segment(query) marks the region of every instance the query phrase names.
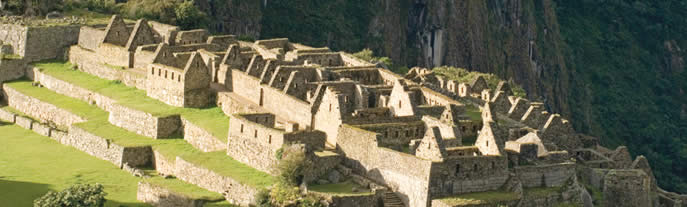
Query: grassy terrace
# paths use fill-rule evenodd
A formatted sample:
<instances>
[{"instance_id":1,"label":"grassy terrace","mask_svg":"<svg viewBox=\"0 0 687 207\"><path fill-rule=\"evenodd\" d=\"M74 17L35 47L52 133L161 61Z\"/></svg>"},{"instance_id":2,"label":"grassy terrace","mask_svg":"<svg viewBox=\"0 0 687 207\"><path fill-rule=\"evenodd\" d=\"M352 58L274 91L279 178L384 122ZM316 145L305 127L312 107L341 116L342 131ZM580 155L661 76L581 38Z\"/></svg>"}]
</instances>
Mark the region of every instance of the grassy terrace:
<instances>
[{"instance_id":1,"label":"grassy terrace","mask_svg":"<svg viewBox=\"0 0 687 207\"><path fill-rule=\"evenodd\" d=\"M88 120L105 117L106 120L108 113L94 106L88 104L80 100L62 95L44 88L32 86L32 82L25 80L7 82L6 85L18 91L23 94L54 105L59 108L64 109L78 116Z\"/></svg>"},{"instance_id":2,"label":"grassy terrace","mask_svg":"<svg viewBox=\"0 0 687 207\"><path fill-rule=\"evenodd\" d=\"M154 176L150 178L144 179L145 182L150 184L168 189L171 191L179 193L190 198L198 199L202 199L212 201L220 201L225 199L221 194L204 189L177 179L166 179L162 177L158 176Z\"/></svg>"},{"instance_id":3,"label":"grassy terrace","mask_svg":"<svg viewBox=\"0 0 687 207\"><path fill-rule=\"evenodd\" d=\"M61 190L75 183L100 183L105 186L105 190L108 194L106 206L147 206L136 200L137 183L140 179L131 175L108 162L94 157L70 147L62 145L51 139L39 135L15 125L0 125L0 162L0 203L4 206L32 206L33 200L52 190Z\"/></svg>"},{"instance_id":4,"label":"grassy terrace","mask_svg":"<svg viewBox=\"0 0 687 207\"><path fill-rule=\"evenodd\" d=\"M202 109L196 109L176 107L170 106L158 100L148 97L144 91L131 87L126 86L118 82L106 80L83 72L71 69L71 64L67 62L55 61L49 62L40 62L33 65L40 68L45 73L51 76L116 100L118 104L130 108L148 113L157 116L181 115L185 119L204 129L221 141L226 143L229 118L217 107Z\"/></svg>"},{"instance_id":5,"label":"grassy terrace","mask_svg":"<svg viewBox=\"0 0 687 207\"><path fill-rule=\"evenodd\" d=\"M155 150L162 154L168 159L173 159L178 156L187 161L203 167L224 176L230 177L244 184L258 188L264 188L272 185L276 180L273 176L255 169L237 161L226 155L225 151L210 152L208 153L197 150L183 140L177 139L171 139L167 140L158 140L156 145L154 147Z\"/></svg>"},{"instance_id":6,"label":"grassy terrace","mask_svg":"<svg viewBox=\"0 0 687 207\"><path fill-rule=\"evenodd\" d=\"M243 164L226 155L223 151L207 153L198 150L194 148L183 139L162 139L158 140L133 133L113 125L107 121L108 113L100 109L81 100L58 94L45 88L36 87L31 85L30 81L16 81L7 85L26 95L38 98L42 101L55 105L61 108L72 112L78 115L83 115L88 117L89 121L73 125L97 136L112 140L113 143L126 147L131 146L151 146L170 159L175 159L177 155L190 162L199 165L222 175L233 178L242 183L259 188L269 186L274 183L274 177ZM193 118L201 120L200 124L206 123L210 124L215 120L212 116L224 115L218 108L211 109L189 109L186 114ZM208 117L206 113L190 113L194 111L215 111Z\"/></svg>"},{"instance_id":7,"label":"grassy terrace","mask_svg":"<svg viewBox=\"0 0 687 207\"><path fill-rule=\"evenodd\" d=\"M332 194L337 195L368 195L373 194L369 191L355 192L352 191L353 188L365 189L356 184L349 180L344 182L331 184L315 185L309 187L309 190L312 191L316 192Z\"/></svg>"},{"instance_id":8,"label":"grassy terrace","mask_svg":"<svg viewBox=\"0 0 687 207\"><path fill-rule=\"evenodd\" d=\"M497 204L501 203L520 199L517 194L512 192L494 191L490 191L486 192L469 193L448 197L439 199L445 203L449 205L467 205L490 204Z\"/></svg>"}]
</instances>

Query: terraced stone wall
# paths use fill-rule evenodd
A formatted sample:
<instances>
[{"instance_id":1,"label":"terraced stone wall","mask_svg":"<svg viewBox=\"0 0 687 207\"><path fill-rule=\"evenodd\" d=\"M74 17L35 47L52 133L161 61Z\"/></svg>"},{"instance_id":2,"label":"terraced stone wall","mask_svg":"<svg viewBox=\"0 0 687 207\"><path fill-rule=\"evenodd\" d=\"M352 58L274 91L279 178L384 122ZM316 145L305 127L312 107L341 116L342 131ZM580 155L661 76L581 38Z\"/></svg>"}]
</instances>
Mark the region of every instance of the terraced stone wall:
<instances>
[{"instance_id":1,"label":"terraced stone wall","mask_svg":"<svg viewBox=\"0 0 687 207\"><path fill-rule=\"evenodd\" d=\"M74 147L93 156L113 163L117 166L121 167L124 163L128 163L130 166L137 167L147 166L151 163L152 155L152 151L149 146L147 149L137 147L134 149L129 149L111 142L111 141L88 132L78 127L71 126L69 130L69 136L65 137L67 139L60 139L60 143Z\"/></svg>"},{"instance_id":2,"label":"terraced stone wall","mask_svg":"<svg viewBox=\"0 0 687 207\"><path fill-rule=\"evenodd\" d=\"M14 80L20 78L25 75L26 62L24 60L18 59L0 59L0 84L7 81Z\"/></svg>"},{"instance_id":3,"label":"terraced stone wall","mask_svg":"<svg viewBox=\"0 0 687 207\"><path fill-rule=\"evenodd\" d=\"M514 170L515 173L521 181L524 187L539 187L543 186L550 187L556 187L564 185L565 183L570 177L575 175L575 168L574 163L562 163L560 164L543 165L529 166L523 166L515 167Z\"/></svg>"},{"instance_id":4,"label":"terraced stone wall","mask_svg":"<svg viewBox=\"0 0 687 207\"><path fill-rule=\"evenodd\" d=\"M204 152L209 152L226 150L226 143L221 141L214 136L198 126L189 121L185 119L181 118L182 125L184 134L184 139L193 146L197 149L199 149Z\"/></svg>"},{"instance_id":5,"label":"terraced stone wall","mask_svg":"<svg viewBox=\"0 0 687 207\"><path fill-rule=\"evenodd\" d=\"M389 187L394 191L399 193L400 198L409 206L427 206L429 203L429 184L430 172L432 161L420 159L412 155L385 148L378 147L377 138L380 134L346 125L342 125L339 130L339 137L337 141L342 151L346 156L343 163L357 173ZM413 166L413 170L408 170L407 166Z\"/></svg>"},{"instance_id":6,"label":"terraced stone wall","mask_svg":"<svg viewBox=\"0 0 687 207\"><path fill-rule=\"evenodd\" d=\"M155 138L169 138L179 131L181 125L181 120L179 115L163 116L165 117L155 116L152 114L122 106L118 104L113 104L110 108L109 122L116 126L120 127L144 136Z\"/></svg>"},{"instance_id":7,"label":"terraced stone wall","mask_svg":"<svg viewBox=\"0 0 687 207\"><path fill-rule=\"evenodd\" d=\"M142 181L138 185L137 196L137 200L150 204L154 206L174 206L197 207L202 207L207 201L189 198L181 194L176 193L165 188Z\"/></svg>"},{"instance_id":8,"label":"terraced stone wall","mask_svg":"<svg viewBox=\"0 0 687 207\"><path fill-rule=\"evenodd\" d=\"M70 112L48 103L39 100L33 97L25 95L9 86L5 83L4 88L4 95L7 99L8 105L28 115L36 118L43 122L51 121L60 126L69 126L75 123L86 121L84 119Z\"/></svg>"},{"instance_id":9,"label":"terraced stone wall","mask_svg":"<svg viewBox=\"0 0 687 207\"><path fill-rule=\"evenodd\" d=\"M209 190L223 194L227 200L233 203L246 206L253 203L255 197L259 191L259 189L243 184L231 178L219 174L202 167L186 161L179 157L176 157L176 169L175 174L177 178L187 182Z\"/></svg>"}]
</instances>

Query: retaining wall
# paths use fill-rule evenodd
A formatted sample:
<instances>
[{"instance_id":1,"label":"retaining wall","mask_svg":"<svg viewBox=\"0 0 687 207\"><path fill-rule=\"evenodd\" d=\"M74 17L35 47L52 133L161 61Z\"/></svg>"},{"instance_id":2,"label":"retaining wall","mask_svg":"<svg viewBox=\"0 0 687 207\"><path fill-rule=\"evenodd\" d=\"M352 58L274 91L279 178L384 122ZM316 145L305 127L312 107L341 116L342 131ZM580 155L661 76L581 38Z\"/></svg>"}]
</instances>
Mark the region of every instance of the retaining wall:
<instances>
[{"instance_id":1,"label":"retaining wall","mask_svg":"<svg viewBox=\"0 0 687 207\"><path fill-rule=\"evenodd\" d=\"M28 96L12 88L5 84L4 87L4 93L9 105L10 106L30 116L38 119L43 122L51 121L60 126L69 126L75 123L86 121L86 120L68 111L51 104L39 100L30 96Z\"/></svg>"},{"instance_id":2,"label":"retaining wall","mask_svg":"<svg viewBox=\"0 0 687 207\"><path fill-rule=\"evenodd\" d=\"M150 204L153 206L166 207L174 206L193 207L202 207L206 202L205 200L189 198L183 195L169 190L163 187L148 183L144 181L140 181L138 184L137 196L137 200Z\"/></svg>"},{"instance_id":3,"label":"retaining wall","mask_svg":"<svg viewBox=\"0 0 687 207\"><path fill-rule=\"evenodd\" d=\"M92 134L78 127L72 126L69 130L69 135L63 139L59 140L61 144L72 146L90 155L111 162L117 166L121 167L123 163L127 163L133 167L139 167L148 165L151 163L152 151L149 147L124 147L113 143L109 140Z\"/></svg>"},{"instance_id":4,"label":"retaining wall","mask_svg":"<svg viewBox=\"0 0 687 207\"><path fill-rule=\"evenodd\" d=\"M181 118L181 122L183 127L184 135L184 139L193 146L198 149L204 152L220 151L225 150L227 145L223 142L216 138L211 134L205 130L194 124L185 119Z\"/></svg>"},{"instance_id":5,"label":"retaining wall","mask_svg":"<svg viewBox=\"0 0 687 207\"><path fill-rule=\"evenodd\" d=\"M574 163L562 163L560 164L545 165L529 166L521 166L513 168L516 175L521 180L523 187L555 187L564 185L565 183L570 177L575 175L575 168Z\"/></svg>"},{"instance_id":6,"label":"retaining wall","mask_svg":"<svg viewBox=\"0 0 687 207\"><path fill-rule=\"evenodd\" d=\"M158 138L167 138L172 136L181 126L180 115L175 115L164 117L157 117L151 114L125 107L118 104L113 104L110 108L110 115L108 121L114 125L147 137Z\"/></svg>"},{"instance_id":7,"label":"retaining wall","mask_svg":"<svg viewBox=\"0 0 687 207\"><path fill-rule=\"evenodd\" d=\"M252 203L259 190L259 189L243 184L231 178L221 175L209 170L186 161L179 157L176 157L176 169L175 174L178 179L191 183L214 192L222 193L229 202L241 205L246 206Z\"/></svg>"}]
</instances>

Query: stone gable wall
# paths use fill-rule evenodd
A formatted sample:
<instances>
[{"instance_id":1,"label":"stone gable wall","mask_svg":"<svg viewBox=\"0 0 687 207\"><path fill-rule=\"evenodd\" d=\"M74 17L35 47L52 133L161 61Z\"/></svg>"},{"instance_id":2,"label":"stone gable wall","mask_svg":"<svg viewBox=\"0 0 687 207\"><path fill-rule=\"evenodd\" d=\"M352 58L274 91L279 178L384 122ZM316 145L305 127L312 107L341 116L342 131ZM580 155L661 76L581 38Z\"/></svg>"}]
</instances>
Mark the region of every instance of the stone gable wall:
<instances>
[{"instance_id":1,"label":"stone gable wall","mask_svg":"<svg viewBox=\"0 0 687 207\"><path fill-rule=\"evenodd\" d=\"M78 39L78 45L82 47L83 48L93 51L95 51L101 42L102 42L105 35L105 30L87 26L82 26L80 30L79 36Z\"/></svg>"},{"instance_id":2,"label":"stone gable wall","mask_svg":"<svg viewBox=\"0 0 687 207\"><path fill-rule=\"evenodd\" d=\"M69 46L77 44L80 30L80 26L72 25L67 26L32 27L28 28L27 32L25 52L23 55L26 61L29 62L50 59L63 58L66 51L68 50Z\"/></svg>"}]
</instances>

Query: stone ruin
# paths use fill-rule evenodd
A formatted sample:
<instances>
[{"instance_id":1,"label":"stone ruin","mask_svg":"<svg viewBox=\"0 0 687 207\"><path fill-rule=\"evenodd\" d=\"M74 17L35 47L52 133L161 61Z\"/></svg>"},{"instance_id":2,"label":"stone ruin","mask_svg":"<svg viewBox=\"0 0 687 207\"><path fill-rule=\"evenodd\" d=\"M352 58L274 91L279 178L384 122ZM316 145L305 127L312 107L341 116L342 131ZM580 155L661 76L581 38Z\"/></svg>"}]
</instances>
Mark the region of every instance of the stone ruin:
<instances>
[{"instance_id":1,"label":"stone ruin","mask_svg":"<svg viewBox=\"0 0 687 207\"><path fill-rule=\"evenodd\" d=\"M621 147L614 151L599 146L597 139L576 133L569 122L559 115L547 112L540 103L514 96L509 85L503 81L495 88L490 88L484 78L479 76L469 83L461 83L436 75L429 69L413 68L403 77L346 53L294 43L284 38L244 42L231 35L212 36L205 30L184 31L174 26L143 20L128 24L115 14L107 26L81 26L68 51L69 59L79 70L144 90L148 96L173 106L197 108L218 105L230 120L226 145L192 137L184 137L203 151L225 150L228 156L255 169L274 175L278 174L277 155L287 146L299 146L315 166L307 170L305 180L309 183L335 183L345 176L372 192L380 192L364 199L343 198L339 202L364 206L377 205L376 201L397 200L404 206L453 206L444 203L439 199L468 193L505 190L522 194L523 188L546 187L564 187L568 189L583 189L577 181L581 180L603 191L607 204L633 200L621 206L680 206L685 204L684 196L666 192L658 188L648 163L642 155L633 162L626 148ZM549 204L571 202L586 206L591 199L585 190L578 190L566 198ZM140 134L157 138L167 136L135 129L124 123L116 125ZM480 113L478 120L469 113Z\"/></svg>"}]
</instances>

